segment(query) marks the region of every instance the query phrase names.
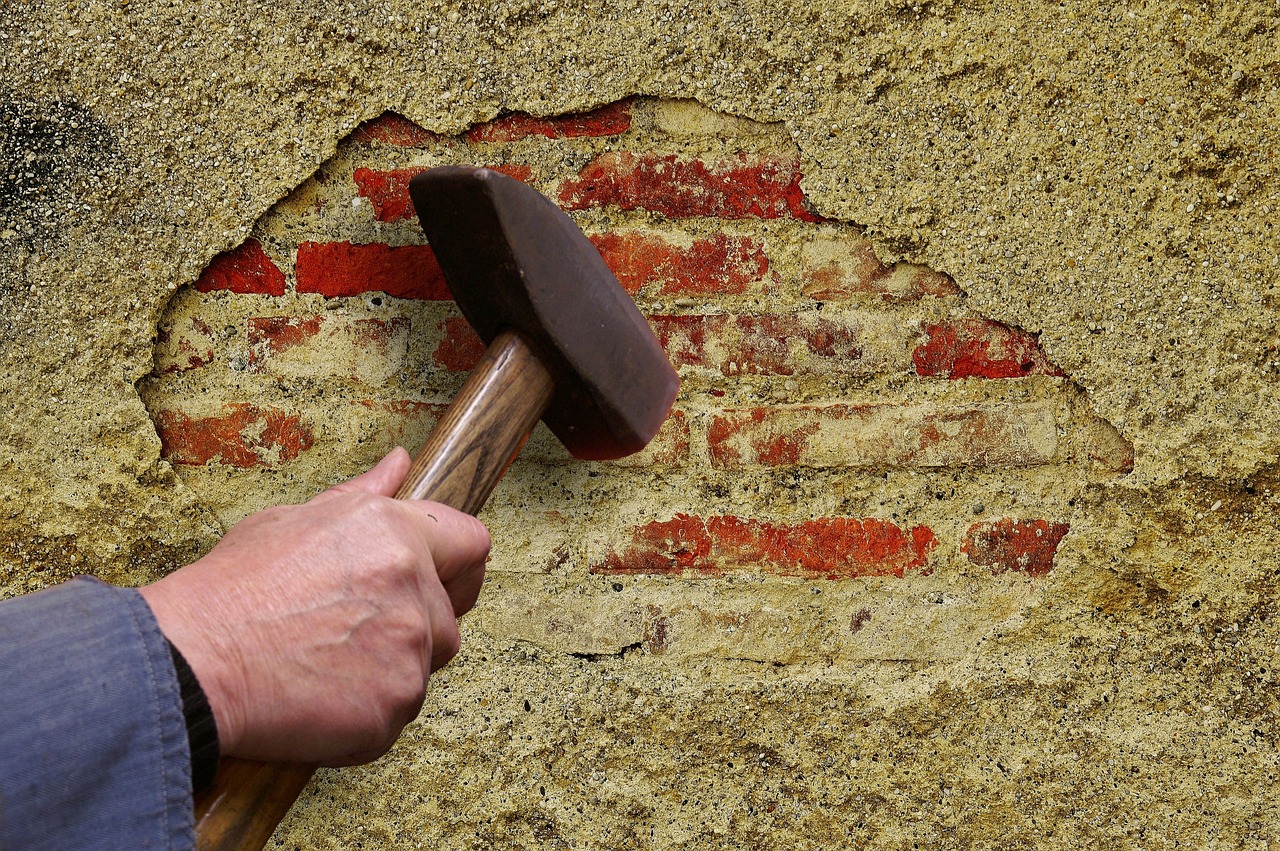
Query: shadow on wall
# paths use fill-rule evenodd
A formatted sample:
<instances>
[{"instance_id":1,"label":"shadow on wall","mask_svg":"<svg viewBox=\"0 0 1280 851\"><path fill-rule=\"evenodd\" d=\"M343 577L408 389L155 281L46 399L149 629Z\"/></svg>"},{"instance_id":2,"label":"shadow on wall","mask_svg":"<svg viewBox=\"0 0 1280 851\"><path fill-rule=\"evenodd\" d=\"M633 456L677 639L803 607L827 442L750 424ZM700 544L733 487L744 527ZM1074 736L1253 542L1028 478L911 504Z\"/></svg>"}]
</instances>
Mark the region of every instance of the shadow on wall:
<instances>
[{"instance_id":1,"label":"shadow on wall","mask_svg":"<svg viewBox=\"0 0 1280 851\"><path fill-rule=\"evenodd\" d=\"M573 215L648 318L684 381L676 409L653 445L638 456L615 463L579 465L540 429L484 516L495 534L495 571L571 574L604 590L647 577L687 584L767 577L792 589L832 578L894 597L981 579L1032 599L1035 579L1050 574L1077 496L1087 484L1131 470L1132 446L1091 410L1085 395L1042 351L1035 336L967 311L963 292L944 274L911 264L884 265L857 227L821 218L802 194L802 157L784 129L710 111L693 102L634 99L582 114L545 119L516 114L444 138L390 113L359 128L315 175L261 219L243 245L213 261L193 286L179 289L162 318L153 374L139 387L163 442L163 456L227 524L265 505L300 499L365 468L397 443L416 449L482 349L457 310L413 214L406 187L411 176L431 166L462 163L494 168L537 187ZM671 647L670 613L636 613L653 653ZM841 616L846 637L857 638L875 615L863 605ZM530 634L554 645L552 618Z\"/></svg>"}]
</instances>

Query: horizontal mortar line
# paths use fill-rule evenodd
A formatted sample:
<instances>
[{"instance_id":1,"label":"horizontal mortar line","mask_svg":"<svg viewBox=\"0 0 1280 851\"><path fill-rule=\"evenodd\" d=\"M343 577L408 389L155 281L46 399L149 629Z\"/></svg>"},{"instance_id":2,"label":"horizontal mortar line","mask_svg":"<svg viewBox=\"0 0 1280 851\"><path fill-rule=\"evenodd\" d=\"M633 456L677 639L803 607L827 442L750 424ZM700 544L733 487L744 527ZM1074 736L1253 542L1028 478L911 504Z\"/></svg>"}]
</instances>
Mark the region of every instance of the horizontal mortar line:
<instances>
[{"instance_id":1,"label":"horizontal mortar line","mask_svg":"<svg viewBox=\"0 0 1280 851\"><path fill-rule=\"evenodd\" d=\"M900 343L907 345L923 339L922 324L937 320L937 313L913 303L887 304L877 299L866 305L843 303L818 307L812 300L772 298L769 308L762 309L757 295L749 292L742 295L720 296L713 294L694 296L676 294L666 297L632 299L638 308L648 316L692 319L725 317L730 319L791 318L804 321L844 323L854 328L868 323L877 325L892 324L900 333ZM332 305L347 303L360 305L382 291L372 290L348 296L325 296L321 293L298 292L291 268L284 271L292 286L281 296L216 290L200 294L205 304L216 308L220 321L238 321L251 318L307 318L297 311L299 306L305 306L314 314L378 320L434 309L451 311L450 316L460 315L450 300L416 299L388 296L396 307L386 314L367 308L350 314ZM193 312L193 316L207 322L211 311ZM673 303L697 300L698 304Z\"/></svg>"},{"instance_id":2,"label":"horizontal mortar line","mask_svg":"<svg viewBox=\"0 0 1280 851\"><path fill-rule=\"evenodd\" d=\"M315 317L332 317L336 320L384 320L407 318L427 312L439 312L442 317L460 315L453 301L403 298L389 295L391 302L378 306L366 306L367 297L379 295L380 290L349 296L327 297L320 293L289 291L280 296L252 293L238 293L219 290L198 294L212 310L192 312L192 317L210 324L210 315L215 316L215 322L227 324L242 324L251 319L291 319L304 320ZM214 325L220 331L224 325Z\"/></svg>"},{"instance_id":3,"label":"horizontal mortar line","mask_svg":"<svg viewBox=\"0 0 1280 851\"><path fill-rule=\"evenodd\" d=\"M872 242L854 230L854 225L813 224L786 220L769 220L767 233L761 233L761 220L708 217L664 218L651 213L602 207L568 213L582 230L592 236L616 233L650 233L656 236L688 237L691 241L720 235L753 240L760 243L766 257L775 263L777 258L788 257L787 266L791 266L790 257L797 249L783 247L821 235L825 239L838 239L843 236L850 242L862 244ZM305 241L324 242L350 241L359 244L390 242L382 237L389 235L396 237L395 244L426 244L415 217L382 223L374 218L371 204L353 191L350 195L334 198L334 204L342 209L340 217L366 227L359 235L367 238L373 228L378 238L369 241L338 238L333 225L334 210L306 211L290 214L275 213L275 217L291 219L290 241L277 243L283 246L292 245L295 252L297 243ZM362 199L361 208L351 208L351 202L358 197ZM813 228L824 228L819 235ZM314 228L306 226L314 222Z\"/></svg>"},{"instance_id":4,"label":"horizontal mortar line","mask_svg":"<svg viewBox=\"0 0 1280 851\"><path fill-rule=\"evenodd\" d=\"M812 224L787 220L768 220L767 233L762 233L761 220L708 217L667 218L640 211L602 207L568 212L569 217L590 237L614 233L647 233L657 236L689 237L692 241L720 235L748 239L761 243L765 255L771 259L792 253L797 249L777 247L788 246L819 235L808 228L824 228L820 235L825 239L847 238L849 242L864 244L872 241L855 232L853 225ZM339 217L365 222L370 228L377 227L380 233L399 233L425 241L414 217L383 222L374 219L371 202L353 191L349 196L335 198L334 205L344 208ZM286 216L302 230L291 230L291 242L308 241L345 241L334 237L333 210L314 211L310 208L306 211ZM318 223L315 230L305 227L310 221ZM352 200L361 198L360 207L352 207ZM277 212L275 218L287 217Z\"/></svg>"},{"instance_id":5,"label":"horizontal mortar line","mask_svg":"<svg viewBox=\"0 0 1280 851\"><path fill-rule=\"evenodd\" d=\"M326 376L281 378L266 370L232 370L224 363L154 377L145 396L185 401L194 410L211 410L235 402L289 403L301 410L326 411L335 402L394 404L447 404L466 378L466 374L438 367L424 368L406 365L401 372L433 379L431 387L422 381L391 389L384 383L365 383L357 379ZM710 404L689 398L677 399L677 405L697 434L706 421L715 417L761 409L780 413L814 411L821 413L823 409L864 408L887 412L912 409L957 410L997 410L1003 407L1033 405L1042 400L1024 401L986 398L979 400L911 398L888 401L870 396L871 401L831 400L780 403L775 400L724 397ZM1073 425L1072 411L1055 411L1054 422L1061 428ZM306 398L319 388L325 395L312 401Z\"/></svg>"},{"instance_id":6,"label":"horizontal mortar line","mask_svg":"<svg viewBox=\"0 0 1280 851\"><path fill-rule=\"evenodd\" d=\"M394 248L429 245L416 219L386 223L367 223L370 229L347 232L334 228L332 223L325 224L313 231L301 230L291 233L290 242L279 244L288 249L287 266L292 266L302 243L314 243L321 245L348 243L355 247L368 246L384 246ZM377 231L371 229L376 225Z\"/></svg>"},{"instance_id":7,"label":"horizontal mortar line","mask_svg":"<svg viewBox=\"0 0 1280 851\"><path fill-rule=\"evenodd\" d=\"M990 407L1043 403L1055 408L1059 420L1071 420L1075 414L1074 395L1068 380L1053 376L1034 376L1012 379L978 379L957 381L920 376L904 371L868 375L865 380L850 379L837 386L820 375L807 376L745 375L702 383L693 376L682 382L682 395L677 404L690 416L711 414L728 409L774 408L781 409L807 409L829 407L907 407L931 405L941 407ZM795 381L802 392L813 394L803 399L752 396L746 382L776 384L788 380ZM711 390L725 390L725 396L714 396ZM736 389L731 382L741 382Z\"/></svg>"}]
</instances>

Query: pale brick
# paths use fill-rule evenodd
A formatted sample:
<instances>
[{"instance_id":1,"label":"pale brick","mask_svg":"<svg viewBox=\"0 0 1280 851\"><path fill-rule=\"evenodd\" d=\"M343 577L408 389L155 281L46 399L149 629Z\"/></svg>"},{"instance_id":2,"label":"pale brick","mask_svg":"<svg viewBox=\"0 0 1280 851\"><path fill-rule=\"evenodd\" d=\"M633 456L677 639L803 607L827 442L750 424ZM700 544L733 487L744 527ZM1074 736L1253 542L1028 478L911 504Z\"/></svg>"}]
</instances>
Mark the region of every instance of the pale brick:
<instances>
[{"instance_id":1,"label":"pale brick","mask_svg":"<svg viewBox=\"0 0 1280 851\"><path fill-rule=\"evenodd\" d=\"M249 370L285 378L305 378L328 377L347 378L375 385L382 384L402 369L407 355L410 331L409 319L401 317L382 319L357 318L331 313L312 317L252 317L248 319Z\"/></svg>"},{"instance_id":2,"label":"pale brick","mask_svg":"<svg viewBox=\"0 0 1280 851\"><path fill-rule=\"evenodd\" d=\"M161 326L156 345L154 363L157 373L183 372L205 366L212 362L215 356L216 336L209 324L198 316L185 316L170 326Z\"/></svg>"},{"instance_id":3,"label":"pale brick","mask_svg":"<svg viewBox=\"0 0 1280 851\"><path fill-rule=\"evenodd\" d=\"M960 291L948 277L922 267L905 264L887 265L881 262L870 242L849 233L819 235L805 241L801 249L797 273L803 294L817 301L842 301L861 295L873 295L895 300L914 300L927 296L937 297L958 295Z\"/></svg>"},{"instance_id":4,"label":"pale brick","mask_svg":"<svg viewBox=\"0 0 1280 851\"><path fill-rule=\"evenodd\" d=\"M695 137L710 136L741 141L739 137L770 136L780 142L788 140L782 124L766 124L749 119L711 110L694 100L664 100L656 101L654 108L654 128L659 132L672 137L690 136Z\"/></svg>"},{"instance_id":5,"label":"pale brick","mask_svg":"<svg viewBox=\"0 0 1280 851\"><path fill-rule=\"evenodd\" d=\"M762 465L825 468L854 467L1026 467L1052 463L1057 459L1058 427L1052 408L1044 402L998 405L842 405L731 409L713 418L707 434L713 465L726 468Z\"/></svg>"},{"instance_id":6,"label":"pale brick","mask_svg":"<svg viewBox=\"0 0 1280 851\"><path fill-rule=\"evenodd\" d=\"M895 317L871 312L810 311L797 314L651 316L650 320L671 361L678 367L684 366L717 371L728 377L756 374L786 376L816 374L831 376L866 375L905 371L911 366L910 352L914 336L910 328Z\"/></svg>"}]
</instances>

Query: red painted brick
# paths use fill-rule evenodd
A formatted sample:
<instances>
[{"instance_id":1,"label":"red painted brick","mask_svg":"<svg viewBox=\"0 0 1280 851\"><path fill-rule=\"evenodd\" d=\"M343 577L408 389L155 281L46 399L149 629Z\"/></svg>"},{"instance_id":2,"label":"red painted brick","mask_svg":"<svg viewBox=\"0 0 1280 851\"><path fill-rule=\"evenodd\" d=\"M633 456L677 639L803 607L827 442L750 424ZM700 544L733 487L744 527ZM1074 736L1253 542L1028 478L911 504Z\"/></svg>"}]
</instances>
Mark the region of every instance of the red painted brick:
<instances>
[{"instance_id":1,"label":"red painted brick","mask_svg":"<svg viewBox=\"0 0 1280 851\"><path fill-rule=\"evenodd\" d=\"M534 136L554 139L613 136L625 133L631 126L631 102L623 100L589 112L548 118L539 118L523 113L513 113L473 128L466 133L466 141L471 144L515 141Z\"/></svg>"},{"instance_id":2,"label":"red painted brick","mask_svg":"<svg viewBox=\"0 0 1280 851\"><path fill-rule=\"evenodd\" d=\"M937 543L932 530L922 526L905 529L882 519L834 517L818 518L796 523L784 523L730 516L701 517L678 513L672 520L655 522L633 529L628 547L613 551L592 568L593 572L660 574L692 572L711 576L741 570L784 576L838 579L874 576L903 576L907 571L927 572L927 556Z\"/></svg>"},{"instance_id":3,"label":"red painted brick","mask_svg":"<svg viewBox=\"0 0 1280 851\"><path fill-rule=\"evenodd\" d=\"M361 125L353 136L357 142L367 143L376 142L390 145L416 147L447 142L446 138L425 129L406 118L395 113L388 112Z\"/></svg>"},{"instance_id":4,"label":"red painted brick","mask_svg":"<svg viewBox=\"0 0 1280 851\"><path fill-rule=\"evenodd\" d=\"M375 219L384 222L392 222L413 219L416 215L409 192L409 182L424 170L420 168L387 170L377 170L361 167L353 171L353 179L359 195L368 199L373 207ZM498 165L487 168L526 182L532 174L532 168L526 165Z\"/></svg>"},{"instance_id":5,"label":"red painted brick","mask_svg":"<svg viewBox=\"0 0 1280 851\"><path fill-rule=\"evenodd\" d=\"M1004 518L994 521L975 524L969 528L961 549L973 563L991 568L994 575L1011 571L1023 572L1033 576L1043 576L1051 570L1058 547L1069 530L1069 524L1044 520L1020 520Z\"/></svg>"},{"instance_id":6,"label":"red painted brick","mask_svg":"<svg viewBox=\"0 0 1280 851\"><path fill-rule=\"evenodd\" d=\"M346 242L317 243L304 241L298 246L296 269L298 293L320 293L326 297L348 297L371 292L382 292L398 298L433 300L453 300L442 271L428 245L393 247L381 244L354 244Z\"/></svg>"},{"instance_id":7,"label":"red painted brick","mask_svg":"<svg viewBox=\"0 0 1280 851\"><path fill-rule=\"evenodd\" d=\"M628 152L603 154L581 171L579 177L565 182L558 193L561 206L572 211L604 206L648 210L669 217L764 218L793 218L811 222L822 221L809 208L800 187L801 174L798 159L741 154L712 163L653 153L639 155Z\"/></svg>"},{"instance_id":8,"label":"red painted brick","mask_svg":"<svg viewBox=\"0 0 1280 851\"><path fill-rule=\"evenodd\" d=\"M226 465L245 468L271 465L293 459L313 445L313 434L297 415L274 408L261 408L247 404L237 403L224 406L226 414L218 417L192 418L178 411L166 410L159 412L156 421L162 445L162 457L175 464L200 466L216 461Z\"/></svg>"},{"instance_id":9,"label":"red painted brick","mask_svg":"<svg viewBox=\"0 0 1280 851\"><path fill-rule=\"evenodd\" d=\"M1053 463L1057 448L1057 426L1050 408L1042 403L1023 403L998 406L890 405L834 405L728 409L712 418L708 428L708 444L713 466L731 469L753 466L798 466L820 468L889 466L900 467L1023 467Z\"/></svg>"},{"instance_id":10,"label":"red painted brick","mask_svg":"<svg viewBox=\"0 0 1280 851\"><path fill-rule=\"evenodd\" d=\"M675 365L715 369L727 376L754 374L790 376L811 373L863 373L863 341L858 329L822 317L767 314L759 316L697 315L674 316L662 315L649 317L655 333Z\"/></svg>"},{"instance_id":11,"label":"red painted brick","mask_svg":"<svg viewBox=\"0 0 1280 851\"><path fill-rule=\"evenodd\" d=\"M982 318L968 318L955 321L928 325L924 330L927 339L916 348L913 358L917 373L922 376L958 379L975 377L996 379L1013 378L1035 375L1062 376L1063 372L1051 362L1039 346L1036 336L994 321Z\"/></svg>"},{"instance_id":12,"label":"red painted brick","mask_svg":"<svg viewBox=\"0 0 1280 851\"><path fill-rule=\"evenodd\" d=\"M249 238L238 248L215 257L194 284L195 289L201 292L226 291L237 293L279 296L284 294L286 287L286 277L266 255L257 239Z\"/></svg>"},{"instance_id":13,"label":"red painted brick","mask_svg":"<svg viewBox=\"0 0 1280 851\"><path fill-rule=\"evenodd\" d=\"M532 174L532 167L524 164L505 164L501 165L490 165L485 167L489 170L499 172L522 182L528 182Z\"/></svg>"},{"instance_id":14,"label":"red painted brick","mask_svg":"<svg viewBox=\"0 0 1280 851\"><path fill-rule=\"evenodd\" d=\"M423 170L419 168L382 171L362 167L354 170L353 179L359 195L368 199L373 207L375 219L384 222L391 222L414 218L415 213L408 190L410 180Z\"/></svg>"},{"instance_id":15,"label":"red painted brick","mask_svg":"<svg viewBox=\"0 0 1280 851\"><path fill-rule=\"evenodd\" d=\"M432 355L435 362L446 369L459 372L467 372L475 368L485 353L486 347L464 317L449 317L441 322L438 329L441 333L441 339Z\"/></svg>"},{"instance_id":16,"label":"red painted brick","mask_svg":"<svg viewBox=\"0 0 1280 851\"><path fill-rule=\"evenodd\" d=\"M738 295L744 293L749 285L769 275L770 265L762 244L757 240L720 234L696 240L686 246L676 244L659 235L635 232L592 235L591 240L607 264L630 294L634 296L646 287L655 286L658 295Z\"/></svg>"}]
</instances>

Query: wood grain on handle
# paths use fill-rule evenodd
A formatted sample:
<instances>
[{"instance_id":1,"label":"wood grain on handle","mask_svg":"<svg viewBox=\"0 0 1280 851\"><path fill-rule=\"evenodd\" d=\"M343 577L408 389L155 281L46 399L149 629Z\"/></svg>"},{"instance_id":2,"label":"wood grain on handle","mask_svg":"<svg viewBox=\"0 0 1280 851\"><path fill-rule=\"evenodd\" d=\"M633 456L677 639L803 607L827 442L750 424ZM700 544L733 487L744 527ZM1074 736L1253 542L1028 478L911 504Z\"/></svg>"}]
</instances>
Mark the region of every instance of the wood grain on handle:
<instances>
[{"instance_id":1,"label":"wood grain on handle","mask_svg":"<svg viewBox=\"0 0 1280 851\"><path fill-rule=\"evenodd\" d=\"M478 513L549 404L555 386L550 374L519 336L510 332L498 335L423 445L396 496L400 499L431 499L473 515Z\"/></svg>"},{"instance_id":2,"label":"wood grain on handle","mask_svg":"<svg viewBox=\"0 0 1280 851\"><path fill-rule=\"evenodd\" d=\"M497 336L419 452L395 498L402 499L429 499L476 515L548 406L555 386L551 375L519 336L512 332ZM261 851L308 782L317 766L286 763L262 763L225 757L210 788L195 797L196 848L200 851Z\"/></svg>"}]
</instances>

